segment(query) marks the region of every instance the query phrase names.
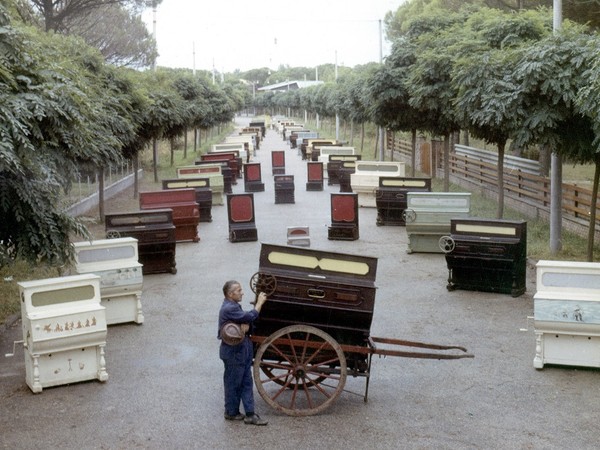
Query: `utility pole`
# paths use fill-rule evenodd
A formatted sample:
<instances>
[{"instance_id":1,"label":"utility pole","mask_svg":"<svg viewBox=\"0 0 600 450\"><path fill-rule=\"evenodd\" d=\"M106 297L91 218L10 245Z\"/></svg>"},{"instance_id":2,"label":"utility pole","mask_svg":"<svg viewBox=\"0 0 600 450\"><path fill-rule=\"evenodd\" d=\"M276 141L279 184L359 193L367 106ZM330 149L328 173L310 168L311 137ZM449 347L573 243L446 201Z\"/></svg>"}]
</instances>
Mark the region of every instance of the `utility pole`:
<instances>
[{"instance_id":1,"label":"utility pole","mask_svg":"<svg viewBox=\"0 0 600 450\"><path fill-rule=\"evenodd\" d=\"M193 40L192 45L192 49L193 67L193 73L194 77L196 75L195 58L195 43Z\"/></svg>"},{"instance_id":2,"label":"utility pole","mask_svg":"<svg viewBox=\"0 0 600 450\"><path fill-rule=\"evenodd\" d=\"M319 116L318 111L316 114L316 128L317 130L320 129ZM318 66L316 66L315 69L315 81L317 81L319 80L318 71Z\"/></svg>"},{"instance_id":3,"label":"utility pole","mask_svg":"<svg viewBox=\"0 0 600 450\"><path fill-rule=\"evenodd\" d=\"M551 157L551 184L550 188L551 194L550 217L550 250L552 254L558 253L562 248L562 239L561 241L562 228L562 157L553 151ZM560 31L562 23L562 0L553 0L553 31L555 35Z\"/></svg>"},{"instance_id":4,"label":"utility pole","mask_svg":"<svg viewBox=\"0 0 600 450\"><path fill-rule=\"evenodd\" d=\"M337 111L336 110L335 121L335 133L336 141L339 141L339 115ZM337 85L338 76L338 72L337 53L337 49L335 52L335 79Z\"/></svg>"},{"instance_id":5,"label":"utility pole","mask_svg":"<svg viewBox=\"0 0 600 450\"><path fill-rule=\"evenodd\" d=\"M379 127L378 131L379 137L379 160L383 162L385 154L384 149L384 132L383 127ZM382 22L380 18L378 22L379 24L379 47L380 55L379 53L380 64L384 63L383 62L383 54L382 31Z\"/></svg>"}]
</instances>

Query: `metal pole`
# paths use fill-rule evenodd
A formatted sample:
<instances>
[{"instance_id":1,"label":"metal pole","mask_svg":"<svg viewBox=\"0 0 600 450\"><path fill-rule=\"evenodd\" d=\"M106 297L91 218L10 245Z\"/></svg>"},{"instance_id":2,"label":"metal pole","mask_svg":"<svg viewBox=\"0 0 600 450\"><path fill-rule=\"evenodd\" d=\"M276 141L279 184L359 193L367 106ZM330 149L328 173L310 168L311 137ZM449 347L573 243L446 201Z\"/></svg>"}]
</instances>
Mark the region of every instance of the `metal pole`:
<instances>
[{"instance_id":1,"label":"metal pole","mask_svg":"<svg viewBox=\"0 0 600 450\"><path fill-rule=\"evenodd\" d=\"M157 25L156 27L157 21L157 11L156 2L157 1L153 0L152 4L153 18L153 37L156 44L157 42L157 31L156 33ZM156 71L156 60L155 58L153 65L153 70Z\"/></svg>"},{"instance_id":2,"label":"metal pole","mask_svg":"<svg viewBox=\"0 0 600 450\"><path fill-rule=\"evenodd\" d=\"M384 132L383 127L379 127L379 133L378 131L379 137L379 160L383 162L385 153L384 150ZM381 65L383 62L383 54L382 31L382 23L381 19L378 21L379 25L379 48L380 52L379 56Z\"/></svg>"},{"instance_id":3,"label":"metal pole","mask_svg":"<svg viewBox=\"0 0 600 450\"><path fill-rule=\"evenodd\" d=\"M335 133L336 141L339 141L339 115L337 111L336 110L335 121ZM337 53L337 49L335 52L335 80L337 84L338 76L338 72Z\"/></svg>"},{"instance_id":4,"label":"metal pole","mask_svg":"<svg viewBox=\"0 0 600 450\"><path fill-rule=\"evenodd\" d=\"M562 248L561 232L562 228L562 158L554 151L551 157L551 184L550 188L551 192L550 223L550 250L552 254L558 253ZM553 0L553 31L555 35L560 31L562 22L562 0Z\"/></svg>"},{"instance_id":5,"label":"metal pole","mask_svg":"<svg viewBox=\"0 0 600 450\"><path fill-rule=\"evenodd\" d=\"M316 129L318 130L320 127L319 119L319 115L317 111L316 116ZM316 66L315 69L315 81L317 81L319 80L318 73L318 66Z\"/></svg>"}]
</instances>

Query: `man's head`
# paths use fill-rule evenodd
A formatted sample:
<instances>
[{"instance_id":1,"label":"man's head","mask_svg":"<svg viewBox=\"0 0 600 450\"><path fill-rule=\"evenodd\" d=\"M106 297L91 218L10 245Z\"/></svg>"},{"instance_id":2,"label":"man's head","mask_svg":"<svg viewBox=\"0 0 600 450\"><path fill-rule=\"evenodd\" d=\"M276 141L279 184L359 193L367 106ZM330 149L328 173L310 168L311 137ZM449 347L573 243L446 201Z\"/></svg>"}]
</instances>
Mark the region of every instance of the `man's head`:
<instances>
[{"instance_id":1,"label":"man's head","mask_svg":"<svg viewBox=\"0 0 600 450\"><path fill-rule=\"evenodd\" d=\"M230 280L225 283L223 287L223 291L225 298L232 300L238 303L242 301L243 293L242 287L241 287L240 283L234 280Z\"/></svg>"}]
</instances>

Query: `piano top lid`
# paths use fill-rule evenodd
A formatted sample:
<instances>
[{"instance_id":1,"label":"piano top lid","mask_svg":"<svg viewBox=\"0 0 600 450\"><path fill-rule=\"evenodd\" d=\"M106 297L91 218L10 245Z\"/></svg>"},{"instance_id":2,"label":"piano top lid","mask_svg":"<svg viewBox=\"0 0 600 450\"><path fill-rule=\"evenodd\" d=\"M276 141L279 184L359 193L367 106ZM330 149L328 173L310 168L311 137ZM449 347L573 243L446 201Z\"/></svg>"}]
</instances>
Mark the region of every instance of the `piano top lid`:
<instances>
[{"instance_id":1,"label":"piano top lid","mask_svg":"<svg viewBox=\"0 0 600 450\"><path fill-rule=\"evenodd\" d=\"M169 208L163 208L161 209L142 210L132 212L114 213L105 215L105 226L106 230L117 228L127 228L136 227L143 228L147 226L173 226L173 210Z\"/></svg>"},{"instance_id":2,"label":"piano top lid","mask_svg":"<svg viewBox=\"0 0 600 450\"><path fill-rule=\"evenodd\" d=\"M81 274L76 275L20 282L17 283L21 294L21 300L27 313L31 313L68 308L72 309L83 308L96 307L100 305L100 283L101 277L94 274Z\"/></svg>"},{"instance_id":3,"label":"piano top lid","mask_svg":"<svg viewBox=\"0 0 600 450\"><path fill-rule=\"evenodd\" d=\"M289 276L300 276L317 281L339 282L344 284L371 285L375 282L378 258L369 256L349 254L298 247L262 243L259 262L259 272L288 275L284 273L289 271Z\"/></svg>"},{"instance_id":4,"label":"piano top lid","mask_svg":"<svg viewBox=\"0 0 600 450\"><path fill-rule=\"evenodd\" d=\"M431 178L409 177L387 177L383 176L379 178L379 187L415 188L420 189L431 189Z\"/></svg>"},{"instance_id":5,"label":"piano top lid","mask_svg":"<svg viewBox=\"0 0 600 450\"><path fill-rule=\"evenodd\" d=\"M472 218L455 218L451 219L451 236L463 236L482 239L492 239L495 241L518 239L519 240L526 235L526 221L518 220L486 219L470 217Z\"/></svg>"},{"instance_id":6,"label":"piano top lid","mask_svg":"<svg viewBox=\"0 0 600 450\"><path fill-rule=\"evenodd\" d=\"M121 238L77 242L73 243L75 250L75 257L76 269L78 273L86 273L96 271L102 271L123 268L141 267L138 254L138 240L132 237L123 237Z\"/></svg>"},{"instance_id":7,"label":"piano top lid","mask_svg":"<svg viewBox=\"0 0 600 450\"><path fill-rule=\"evenodd\" d=\"M196 178L186 178L164 179L162 181L163 189L171 189L194 188L210 188L210 177L198 177Z\"/></svg>"}]
</instances>

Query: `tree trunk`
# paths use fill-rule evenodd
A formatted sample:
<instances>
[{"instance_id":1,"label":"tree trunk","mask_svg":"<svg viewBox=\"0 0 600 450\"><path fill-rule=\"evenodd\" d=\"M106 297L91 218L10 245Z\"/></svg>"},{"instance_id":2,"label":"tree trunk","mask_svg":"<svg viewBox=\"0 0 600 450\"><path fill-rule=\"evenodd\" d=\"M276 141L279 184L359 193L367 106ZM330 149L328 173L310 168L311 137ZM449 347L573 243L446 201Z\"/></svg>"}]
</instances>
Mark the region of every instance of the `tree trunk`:
<instances>
[{"instance_id":1,"label":"tree trunk","mask_svg":"<svg viewBox=\"0 0 600 450\"><path fill-rule=\"evenodd\" d=\"M468 130L464 130L463 134L463 138L464 144L465 146L469 146L469 135Z\"/></svg>"},{"instance_id":2,"label":"tree trunk","mask_svg":"<svg viewBox=\"0 0 600 450\"><path fill-rule=\"evenodd\" d=\"M132 161L134 174L134 185L133 198L138 198L139 190L139 177L138 173L139 165L139 156L137 152L133 155Z\"/></svg>"},{"instance_id":3,"label":"tree trunk","mask_svg":"<svg viewBox=\"0 0 600 450\"><path fill-rule=\"evenodd\" d=\"M349 145L352 146L353 146L354 132L354 120L351 120L350 125L350 140Z\"/></svg>"},{"instance_id":4,"label":"tree trunk","mask_svg":"<svg viewBox=\"0 0 600 450\"><path fill-rule=\"evenodd\" d=\"M175 145L173 137L169 139L170 149L170 166L173 167L174 163L174 149Z\"/></svg>"},{"instance_id":5,"label":"tree trunk","mask_svg":"<svg viewBox=\"0 0 600 450\"><path fill-rule=\"evenodd\" d=\"M184 141L183 158L184 160L187 159L187 148L188 136L188 132L187 128L185 128L184 133Z\"/></svg>"},{"instance_id":6,"label":"tree trunk","mask_svg":"<svg viewBox=\"0 0 600 450\"><path fill-rule=\"evenodd\" d=\"M157 171L158 161L158 142L156 138L153 138L153 144L152 142L153 150L153 166L154 182L158 184L158 175Z\"/></svg>"},{"instance_id":7,"label":"tree trunk","mask_svg":"<svg viewBox=\"0 0 600 450\"><path fill-rule=\"evenodd\" d=\"M99 216L101 221L104 222L105 216L104 193L104 167L99 167L97 172L98 182L98 200Z\"/></svg>"},{"instance_id":8,"label":"tree trunk","mask_svg":"<svg viewBox=\"0 0 600 450\"><path fill-rule=\"evenodd\" d=\"M374 150L373 160L377 161L378 150L379 136L379 132L380 128L378 126L375 137L376 135Z\"/></svg>"},{"instance_id":9,"label":"tree trunk","mask_svg":"<svg viewBox=\"0 0 600 450\"><path fill-rule=\"evenodd\" d=\"M450 137L448 132L444 136L444 188L444 192L449 192L449 185L450 165L449 161L450 147Z\"/></svg>"},{"instance_id":10,"label":"tree trunk","mask_svg":"<svg viewBox=\"0 0 600 450\"><path fill-rule=\"evenodd\" d=\"M365 122L361 123L361 142L360 146L361 154L362 154L364 147L365 126L365 124L364 123Z\"/></svg>"},{"instance_id":11,"label":"tree trunk","mask_svg":"<svg viewBox=\"0 0 600 450\"><path fill-rule=\"evenodd\" d=\"M415 178L416 164L416 158L417 136L417 131L414 127L411 131L411 143L412 147L411 152L411 166L412 164L411 172L411 176Z\"/></svg>"},{"instance_id":12,"label":"tree trunk","mask_svg":"<svg viewBox=\"0 0 600 450\"><path fill-rule=\"evenodd\" d=\"M497 166L498 170L497 175L498 180L497 184L498 192L497 218L498 219L502 219L503 215L504 203L504 197L503 178L504 172L503 168L504 166L505 142L501 142L503 143L498 143L498 159Z\"/></svg>"},{"instance_id":13,"label":"tree trunk","mask_svg":"<svg viewBox=\"0 0 600 450\"><path fill-rule=\"evenodd\" d=\"M591 204L590 213L590 221L588 235L587 260L589 262L593 262L593 253L595 233L596 213L596 206L598 195L598 188L600 176L600 155L596 153L595 162L595 171L593 184Z\"/></svg>"},{"instance_id":14,"label":"tree trunk","mask_svg":"<svg viewBox=\"0 0 600 450\"><path fill-rule=\"evenodd\" d=\"M549 176L551 163L551 152L547 146L541 146L539 149L539 155L540 171L539 175L547 177Z\"/></svg>"}]
</instances>

